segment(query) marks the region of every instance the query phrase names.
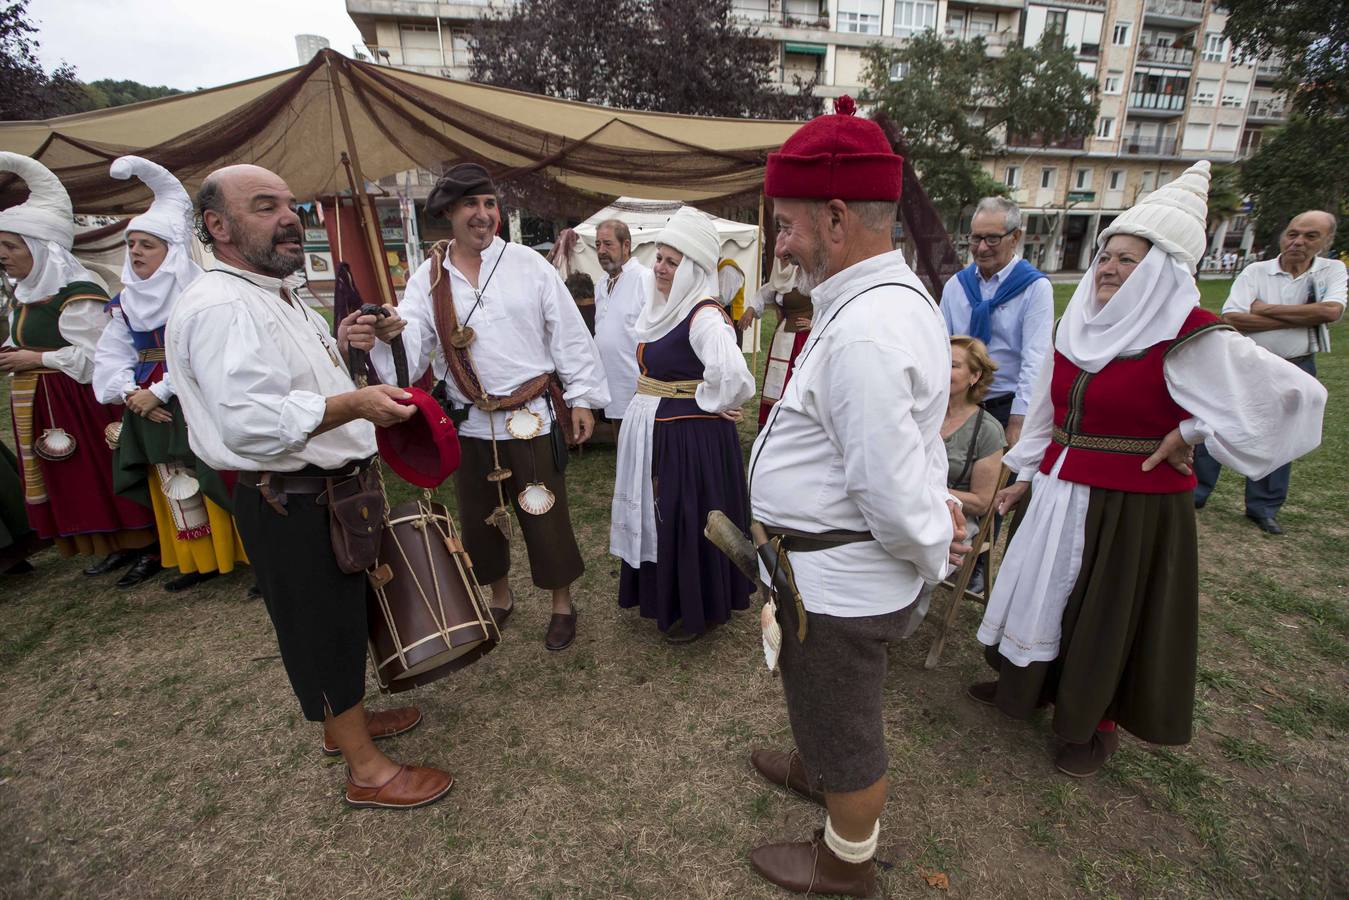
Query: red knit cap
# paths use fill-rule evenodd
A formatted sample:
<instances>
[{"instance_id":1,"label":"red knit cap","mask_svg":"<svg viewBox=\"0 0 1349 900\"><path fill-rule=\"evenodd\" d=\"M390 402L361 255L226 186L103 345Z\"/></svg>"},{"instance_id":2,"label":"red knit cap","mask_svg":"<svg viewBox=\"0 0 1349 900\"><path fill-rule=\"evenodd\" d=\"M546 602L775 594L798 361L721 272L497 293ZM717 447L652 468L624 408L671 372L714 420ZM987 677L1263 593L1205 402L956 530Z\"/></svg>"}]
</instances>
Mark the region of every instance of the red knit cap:
<instances>
[{"instance_id":1,"label":"red knit cap","mask_svg":"<svg viewBox=\"0 0 1349 900\"><path fill-rule=\"evenodd\" d=\"M784 143L781 150L768 156L765 175L765 195L772 198L859 201L897 201L901 193L903 159L893 151L883 131L875 122L855 116L855 103L846 95L835 99L835 114L819 116L805 124Z\"/></svg>"}]
</instances>

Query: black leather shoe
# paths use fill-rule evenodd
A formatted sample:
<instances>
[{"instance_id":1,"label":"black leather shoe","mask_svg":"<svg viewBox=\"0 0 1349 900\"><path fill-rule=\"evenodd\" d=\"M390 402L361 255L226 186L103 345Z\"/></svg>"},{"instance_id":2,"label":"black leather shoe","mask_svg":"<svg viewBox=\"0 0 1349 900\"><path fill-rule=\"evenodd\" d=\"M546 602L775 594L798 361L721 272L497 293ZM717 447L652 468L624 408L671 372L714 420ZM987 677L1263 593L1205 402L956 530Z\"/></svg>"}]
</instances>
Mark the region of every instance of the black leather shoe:
<instances>
[{"instance_id":1,"label":"black leather shoe","mask_svg":"<svg viewBox=\"0 0 1349 900\"><path fill-rule=\"evenodd\" d=\"M1201 510L1206 506L1207 498L1200 499L1196 497L1194 501L1194 508L1197 510Z\"/></svg>"},{"instance_id":2,"label":"black leather shoe","mask_svg":"<svg viewBox=\"0 0 1349 900\"><path fill-rule=\"evenodd\" d=\"M141 556L129 570L116 583L116 587L124 589L133 587L142 583L162 571L162 566L158 557L146 554Z\"/></svg>"},{"instance_id":3,"label":"black leather shoe","mask_svg":"<svg viewBox=\"0 0 1349 900\"><path fill-rule=\"evenodd\" d=\"M1247 518L1254 522L1256 526L1266 533L1273 535L1281 535L1285 533L1274 517L1263 517L1247 514Z\"/></svg>"},{"instance_id":4,"label":"black leather shoe","mask_svg":"<svg viewBox=\"0 0 1349 900\"><path fill-rule=\"evenodd\" d=\"M84 575L92 577L103 575L132 564L141 553L137 550L120 550L107 555L103 560L88 567L83 571Z\"/></svg>"},{"instance_id":5,"label":"black leather shoe","mask_svg":"<svg viewBox=\"0 0 1349 900\"><path fill-rule=\"evenodd\" d=\"M200 584L218 577L220 573L216 571L196 572L183 574L165 584L164 589L169 592L177 592L187 590Z\"/></svg>"}]
</instances>

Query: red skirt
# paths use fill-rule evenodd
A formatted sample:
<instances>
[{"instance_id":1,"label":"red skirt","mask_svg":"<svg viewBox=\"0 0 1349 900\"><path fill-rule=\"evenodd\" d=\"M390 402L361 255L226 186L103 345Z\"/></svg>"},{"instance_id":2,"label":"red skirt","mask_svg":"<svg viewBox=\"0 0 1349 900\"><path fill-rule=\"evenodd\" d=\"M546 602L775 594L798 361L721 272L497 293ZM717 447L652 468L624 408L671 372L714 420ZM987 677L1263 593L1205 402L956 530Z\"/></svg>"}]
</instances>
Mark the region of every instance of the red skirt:
<instances>
[{"instance_id":1,"label":"red skirt","mask_svg":"<svg viewBox=\"0 0 1349 900\"><path fill-rule=\"evenodd\" d=\"M102 553L148 546L154 542L153 512L147 507L114 495L112 483L112 450L107 446L104 431L108 424L121 420L124 407L98 404L91 388L62 373L45 370L41 374L19 373L14 379L11 395L11 412L20 458L25 500L30 523L43 538L57 539L64 553ZM60 462L41 459L33 447L47 429L60 428L76 440L75 453Z\"/></svg>"}]
</instances>

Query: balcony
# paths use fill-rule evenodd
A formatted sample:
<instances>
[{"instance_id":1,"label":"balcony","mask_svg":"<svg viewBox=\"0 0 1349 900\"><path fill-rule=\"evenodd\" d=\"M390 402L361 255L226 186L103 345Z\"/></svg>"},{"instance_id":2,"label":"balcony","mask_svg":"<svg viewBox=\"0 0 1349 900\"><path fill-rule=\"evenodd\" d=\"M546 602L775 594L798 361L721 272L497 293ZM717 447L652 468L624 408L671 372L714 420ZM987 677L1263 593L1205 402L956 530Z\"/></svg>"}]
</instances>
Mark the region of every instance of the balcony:
<instances>
[{"instance_id":1,"label":"balcony","mask_svg":"<svg viewBox=\"0 0 1349 900\"><path fill-rule=\"evenodd\" d=\"M766 10L761 7L743 6L733 4L731 8L731 16L741 21L757 25L794 28L829 29L830 23L828 15L797 14L777 8Z\"/></svg>"},{"instance_id":2,"label":"balcony","mask_svg":"<svg viewBox=\"0 0 1349 900\"><path fill-rule=\"evenodd\" d=\"M1194 59L1194 51L1189 48L1182 48L1145 44L1139 44L1138 58L1140 62L1145 61L1155 65L1175 66L1187 69L1192 67Z\"/></svg>"},{"instance_id":3,"label":"balcony","mask_svg":"<svg viewBox=\"0 0 1349 900\"><path fill-rule=\"evenodd\" d=\"M1202 21L1204 14L1204 3L1193 0L1146 0L1144 11L1145 19L1181 24L1196 24Z\"/></svg>"},{"instance_id":4,"label":"balcony","mask_svg":"<svg viewBox=\"0 0 1349 900\"><path fill-rule=\"evenodd\" d=\"M1175 116L1180 115L1184 112L1185 104L1185 96L1181 94L1149 93L1134 91L1129 94L1128 108L1130 113L1157 116Z\"/></svg>"},{"instance_id":5,"label":"balcony","mask_svg":"<svg viewBox=\"0 0 1349 900\"><path fill-rule=\"evenodd\" d=\"M1169 157L1175 155L1178 142L1176 136L1147 138L1143 137L1128 137L1123 140L1121 150L1125 155L1150 156L1164 156Z\"/></svg>"},{"instance_id":6,"label":"balcony","mask_svg":"<svg viewBox=\"0 0 1349 900\"><path fill-rule=\"evenodd\" d=\"M1255 121L1275 122L1285 120L1287 113L1285 104L1282 99L1252 99L1248 105L1248 120Z\"/></svg>"},{"instance_id":7,"label":"balcony","mask_svg":"<svg viewBox=\"0 0 1349 900\"><path fill-rule=\"evenodd\" d=\"M1276 59L1271 59L1258 62L1255 67L1255 76L1257 81L1277 81L1282 77L1285 67L1283 61Z\"/></svg>"},{"instance_id":8,"label":"balcony","mask_svg":"<svg viewBox=\"0 0 1349 900\"><path fill-rule=\"evenodd\" d=\"M1009 147L1081 150L1085 148L1085 137L1072 138L1066 137L1048 137L1038 133L1024 134L1010 133L1006 142Z\"/></svg>"},{"instance_id":9,"label":"balcony","mask_svg":"<svg viewBox=\"0 0 1349 900\"><path fill-rule=\"evenodd\" d=\"M943 35L946 40L966 42L979 37L983 39L987 48L998 51L1003 51L1015 41L1015 35L1009 30L991 32L966 29L962 30L955 28L948 24Z\"/></svg>"}]
</instances>

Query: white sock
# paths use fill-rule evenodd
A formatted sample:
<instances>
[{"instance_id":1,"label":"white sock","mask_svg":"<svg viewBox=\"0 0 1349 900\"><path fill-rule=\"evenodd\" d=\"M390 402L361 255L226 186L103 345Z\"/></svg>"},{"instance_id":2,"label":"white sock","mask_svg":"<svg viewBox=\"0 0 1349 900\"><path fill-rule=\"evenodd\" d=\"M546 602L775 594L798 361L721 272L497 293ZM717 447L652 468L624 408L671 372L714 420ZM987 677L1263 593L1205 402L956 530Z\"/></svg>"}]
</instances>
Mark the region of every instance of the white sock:
<instances>
[{"instance_id":1,"label":"white sock","mask_svg":"<svg viewBox=\"0 0 1349 900\"><path fill-rule=\"evenodd\" d=\"M869 838L858 842L849 841L839 836L832 826L832 822L827 816L825 826L824 835L826 846L841 860L848 863L856 864L865 862L873 857L877 849L879 832L879 821L877 821Z\"/></svg>"}]
</instances>

